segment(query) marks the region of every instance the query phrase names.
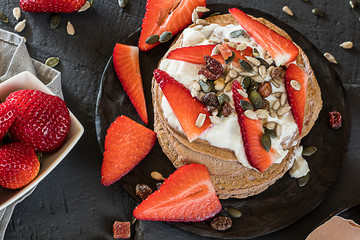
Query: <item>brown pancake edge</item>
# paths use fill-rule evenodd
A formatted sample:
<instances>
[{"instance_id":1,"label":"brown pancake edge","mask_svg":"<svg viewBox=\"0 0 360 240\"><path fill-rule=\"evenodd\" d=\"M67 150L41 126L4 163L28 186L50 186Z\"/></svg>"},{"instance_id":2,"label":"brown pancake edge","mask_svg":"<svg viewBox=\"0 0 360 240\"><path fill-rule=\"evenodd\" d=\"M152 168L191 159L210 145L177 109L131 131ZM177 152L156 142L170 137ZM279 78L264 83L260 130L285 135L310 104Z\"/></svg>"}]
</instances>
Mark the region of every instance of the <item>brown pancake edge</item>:
<instances>
[{"instance_id":1,"label":"brown pancake edge","mask_svg":"<svg viewBox=\"0 0 360 240\"><path fill-rule=\"evenodd\" d=\"M162 91L157 84L155 79L152 80L152 92L154 111L154 129L163 151L176 168L178 168L186 164L195 163L204 164L208 169L215 189L220 199L235 198L244 198L261 193L273 184L287 172L293 163L293 156L295 148L300 144L301 139L309 133L315 122L322 107L321 92L307 57L299 46L299 55L297 59L297 65L305 71L309 76L304 122L302 133L299 137L298 131L292 138L287 156L278 164L274 164L263 173L245 167L240 164L232 150L216 147L203 140L196 140L190 143L187 139L186 136L172 127L164 116L161 106ZM235 19L229 14L207 17L208 23L215 23L223 26L231 24L239 25ZM286 32L265 19L252 17L290 40L291 39ZM171 51L182 46L182 34L180 34L163 58Z\"/></svg>"}]
</instances>

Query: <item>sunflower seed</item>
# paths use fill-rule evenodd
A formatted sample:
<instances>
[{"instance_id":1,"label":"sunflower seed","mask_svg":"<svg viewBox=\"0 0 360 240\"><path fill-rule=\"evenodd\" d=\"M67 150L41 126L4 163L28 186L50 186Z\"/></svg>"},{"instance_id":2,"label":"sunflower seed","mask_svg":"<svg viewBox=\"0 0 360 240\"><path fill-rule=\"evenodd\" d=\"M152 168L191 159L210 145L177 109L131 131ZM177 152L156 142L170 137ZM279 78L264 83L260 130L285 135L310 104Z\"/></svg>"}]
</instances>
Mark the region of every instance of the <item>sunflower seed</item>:
<instances>
[{"instance_id":1,"label":"sunflower seed","mask_svg":"<svg viewBox=\"0 0 360 240\"><path fill-rule=\"evenodd\" d=\"M337 62L334 56L327 52L325 53L324 54L325 58L330 62L336 64L337 64Z\"/></svg>"},{"instance_id":2,"label":"sunflower seed","mask_svg":"<svg viewBox=\"0 0 360 240\"><path fill-rule=\"evenodd\" d=\"M260 61L257 59L253 57L246 57L249 62L256 66L260 66Z\"/></svg>"},{"instance_id":3,"label":"sunflower seed","mask_svg":"<svg viewBox=\"0 0 360 240\"><path fill-rule=\"evenodd\" d=\"M240 100L240 105L241 107L244 111L249 110L254 110L253 106L249 102L244 100Z\"/></svg>"},{"instance_id":4,"label":"sunflower seed","mask_svg":"<svg viewBox=\"0 0 360 240\"><path fill-rule=\"evenodd\" d=\"M89 1L86 1L82 7L77 11L79 12L83 12L87 10L91 7L91 5ZM119 0L119 4L121 7L120 3L120 0Z\"/></svg>"},{"instance_id":5,"label":"sunflower seed","mask_svg":"<svg viewBox=\"0 0 360 240\"><path fill-rule=\"evenodd\" d=\"M294 89L298 91L302 90L301 89L301 85L298 81L294 80L291 80L290 82L290 86Z\"/></svg>"},{"instance_id":6,"label":"sunflower seed","mask_svg":"<svg viewBox=\"0 0 360 240\"><path fill-rule=\"evenodd\" d=\"M237 75L239 75L237 71L233 70L231 70L229 71L229 75L231 78L235 78L239 76Z\"/></svg>"},{"instance_id":7,"label":"sunflower seed","mask_svg":"<svg viewBox=\"0 0 360 240\"><path fill-rule=\"evenodd\" d=\"M270 82L277 88L281 87L280 86L274 79L271 79Z\"/></svg>"},{"instance_id":8,"label":"sunflower seed","mask_svg":"<svg viewBox=\"0 0 360 240\"><path fill-rule=\"evenodd\" d=\"M286 106L282 107L277 110L277 114L278 116L282 116L288 112L290 111L291 107L289 106Z\"/></svg>"},{"instance_id":9,"label":"sunflower seed","mask_svg":"<svg viewBox=\"0 0 360 240\"><path fill-rule=\"evenodd\" d=\"M273 96L277 98L280 98L283 93L281 92L275 92L271 94L273 95Z\"/></svg>"},{"instance_id":10,"label":"sunflower seed","mask_svg":"<svg viewBox=\"0 0 360 240\"><path fill-rule=\"evenodd\" d=\"M351 0L350 2L349 0L349 3L352 9L353 8L354 10L354 7L355 9L358 4L358 2L356 1Z\"/></svg>"},{"instance_id":11,"label":"sunflower seed","mask_svg":"<svg viewBox=\"0 0 360 240\"><path fill-rule=\"evenodd\" d=\"M265 149L268 153L271 147L271 139L269 135L265 133L261 136L261 144L264 149Z\"/></svg>"},{"instance_id":12,"label":"sunflower seed","mask_svg":"<svg viewBox=\"0 0 360 240\"><path fill-rule=\"evenodd\" d=\"M22 32L24 29L26 25L26 19L25 19L21 21L15 25L14 30L18 32Z\"/></svg>"},{"instance_id":13,"label":"sunflower seed","mask_svg":"<svg viewBox=\"0 0 360 240\"><path fill-rule=\"evenodd\" d=\"M220 53L220 50L218 48L219 45L216 45L213 49L211 53L211 57L212 56L216 55Z\"/></svg>"},{"instance_id":14,"label":"sunflower seed","mask_svg":"<svg viewBox=\"0 0 360 240\"><path fill-rule=\"evenodd\" d=\"M264 127L268 128L270 130L274 130L276 126L277 123L275 122L268 122L264 124Z\"/></svg>"},{"instance_id":15,"label":"sunflower seed","mask_svg":"<svg viewBox=\"0 0 360 240\"><path fill-rule=\"evenodd\" d=\"M241 89L237 89L237 90L242 97L247 98L248 98L248 94L243 90Z\"/></svg>"},{"instance_id":16,"label":"sunflower seed","mask_svg":"<svg viewBox=\"0 0 360 240\"><path fill-rule=\"evenodd\" d=\"M212 123L216 125L220 124L221 118L219 118L219 117L215 115L216 116L209 116L210 119Z\"/></svg>"},{"instance_id":17,"label":"sunflower seed","mask_svg":"<svg viewBox=\"0 0 360 240\"><path fill-rule=\"evenodd\" d=\"M280 98L280 102L281 106L284 106L286 104L287 100L287 95L284 93L283 93Z\"/></svg>"},{"instance_id":18,"label":"sunflower seed","mask_svg":"<svg viewBox=\"0 0 360 240\"><path fill-rule=\"evenodd\" d=\"M265 109L259 109L255 111L256 114L259 119L266 119L269 115L269 111Z\"/></svg>"},{"instance_id":19,"label":"sunflower seed","mask_svg":"<svg viewBox=\"0 0 360 240\"><path fill-rule=\"evenodd\" d=\"M275 110L271 108L269 110L269 115L273 118L275 118L277 116Z\"/></svg>"},{"instance_id":20,"label":"sunflower seed","mask_svg":"<svg viewBox=\"0 0 360 240\"><path fill-rule=\"evenodd\" d=\"M272 72L275 67L276 66L270 66L267 70L267 75L271 75Z\"/></svg>"},{"instance_id":21,"label":"sunflower seed","mask_svg":"<svg viewBox=\"0 0 360 240\"><path fill-rule=\"evenodd\" d=\"M196 25L203 25L204 26L209 25L208 21L204 19L198 19L195 21Z\"/></svg>"},{"instance_id":22,"label":"sunflower seed","mask_svg":"<svg viewBox=\"0 0 360 240\"><path fill-rule=\"evenodd\" d=\"M246 43L242 43L238 45L236 49L236 50L241 51L245 50L247 48L247 44Z\"/></svg>"},{"instance_id":23,"label":"sunflower seed","mask_svg":"<svg viewBox=\"0 0 360 240\"><path fill-rule=\"evenodd\" d=\"M227 42L226 44L230 47L236 49L238 45L237 43L233 42Z\"/></svg>"},{"instance_id":24,"label":"sunflower seed","mask_svg":"<svg viewBox=\"0 0 360 240\"><path fill-rule=\"evenodd\" d=\"M317 149L315 146L310 146L303 148L302 155L303 156L311 156L316 153Z\"/></svg>"},{"instance_id":25,"label":"sunflower seed","mask_svg":"<svg viewBox=\"0 0 360 240\"><path fill-rule=\"evenodd\" d=\"M192 13L192 22L195 23L196 23L196 21L200 18L198 13L195 9Z\"/></svg>"},{"instance_id":26,"label":"sunflower seed","mask_svg":"<svg viewBox=\"0 0 360 240\"><path fill-rule=\"evenodd\" d=\"M224 87L224 91L226 92L230 92L232 88L233 83L231 82L227 83L228 84Z\"/></svg>"},{"instance_id":27,"label":"sunflower seed","mask_svg":"<svg viewBox=\"0 0 360 240\"><path fill-rule=\"evenodd\" d=\"M341 47L345 49L349 49L353 48L353 42L349 41L345 41L347 42L342 42L344 43L340 44Z\"/></svg>"},{"instance_id":28,"label":"sunflower seed","mask_svg":"<svg viewBox=\"0 0 360 240\"><path fill-rule=\"evenodd\" d=\"M52 29L56 29L60 24L61 20L61 16L58 14L54 14L56 15L53 15L50 21L50 26Z\"/></svg>"},{"instance_id":29,"label":"sunflower seed","mask_svg":"<svg viewBox=\"0 0 360 240\"><path fill-rule=\"evenodd\" d=\"M279 100L276 100L273 104L272 108L275 110L275 111L279 109L281 105Z\"/></svg>"},{"instance_id":30,"label":"sunflower seed","mask_svg":"<svg viewBox=\"0 0 360 240\"><path fill-rule=\"evenodd\" d=\"M164 178L161 173L157 172L158 171L155 171L151 172L151 177L155 180L160 181L164 180Z\"/></svg>"},{"instance_id":31,"label":"sunflower seed","mask_svg":"<svg viewBox=\"0 0 360 240\"><path fill-rule=\"evenodd\" d=\"M245 32L244 30L236 30L229 33L230 38L237 38L243 35Z\"/></svg>"},{"instance_id":32,"label":"sunflower seed","mask_svg":"<svg viewBox=\"0 0 360 240\"><path fill-rule=\"evenodd\" d=\"M72 25L70 21L67 22L67 28L66 26L67 30L67 33L70 35L74 35L75 34L75 30L73 25Z\"/></svg>"},{"instance_id":33,"label":"sunflower seed","mask_svg":"<svg viewBox=\"0 0 360 240\"><path fill-rule=\"evenodd\" d=\"M13 15L16 20L19 20L21 16L21 11L20 7L17 7L13 8Z\"/></svg>"},{"instance_id":34,"label":"sunflower seed","mask_svg":"<svg viewBox=\"0 0 360 240\"><path fill-rule=\"evenodd\" d=\"M6 23L10 22L9 21L8 17L5 15L6 14L0 11L0 21Z\"/></svg>"},{"instance_id":35,"label":"sunflower seed","mask_svg":"<svg viewBox=\"0 0 360 240\"><path fill-rule=\"evenodd\" d=\"M241 59L239 61L241 67L243 67L241 68L247 72L252 72L253 70L252 66L246 61Z\"/></svg>"},{"instance_id":36,"label":"sunflower seed","mask_svg":"<svg viewBox=\"0 0 360 240\"><path fill-rule=\"evenodd\" d=\"M250 72L239 72L240 77L241 76L246 76L244 77L248 76L251 77L255 76L255 74Z\"/></svg>"},{"instance_id":37,"label":"sunflower seed","mask_svg":"<svg viewBox=\"0 0 360 240\"><path fill-rule=\"evenodd\" d=\"M224 210L226 212L232 217L235 218L240 218L242 216L242 212L239 210L235 208L230 207L230 208L225 207Z\"/></svg>"},{"instance_id":38,"label":"sunflower seed","mask_svg":"<svg viewBox=\"0 0 360 240\"><path fill-rule=\"evenodd\" d=\"M45 66L46 65L50 67L56 67L54 66L58 65L60 59L57 57L52 57L48 58L45 62Z\"/></svg>"},{"instance_id":39,"label":"sunflower seed","mask_svg":"<svg viewBox=\"0 0 360 240\"><path fill-rule=\"evenodd\" d=\"M319 9L315 8L313 10L312 8L312 13L317 16L323 17L325 15L323 11Z\"/></svg>"},{"instance_id":40,"label":"sunflower seed","mask_svg":"<svg viewBox=\"0 0 360 240\"><path fill-rule=\"evenodd\" d=\"M251 79L254 79L252 80L258 83L263 83L264 81L264 80L261 76L257 75L255 76Z\"/></svg>"},{"instance_id":41,"label":"sunflower seed","mask_svg":"<svg viewBox=\"0 0 360 240\"><path fill-rule=\"evenodd\" d=\"M196 12L203 13L208 12L211 10L205 7L199 6L197 8L196 6L196 10L195 8Z\"/></svg>"},{"instance_id":42,"label":"sunflower seed","mask_svg":"<svg viewBox=\"0 0 360 240\"><path fill-rule=\"evenodd\" d=\"M298 183L298 186L301 187L305 186L308 182L310 178L310 173L307 173L306 175L297 179Z\"/></svg>"},{"instance_id":43,"label":"sunflower seed","mask_svg":"<svg viewBox=\"0 0 360 240\"><path fill-rule=\"evenodd\" d=\"M276 136L279 137L281 136L282 130L282 126L279 124L277 124L275 128Z\"/></svg>"},{"instance_id":44,"label":"sunflower seed","mask_svg":"<svg viewBox=\"0 0 360 240\"><path fill-rule=\"evenodd\" d=\"M203 125L206 119L206 114L202 113L200 113L197 118L196 123L195 122L196 127L201 128Z\"/></svg>"},{"instance_id":45,"label":"sunflower seed","mask_svg":"<svg viewBox=\"0 0 360 240\"><path fill-rule=\"evenodd\" d=\"M288 6L285 6L282 8L283 12L284 12L290 16L293 16L293 13Z\"/></svg>"},{"instance_id":46,"label":"sunflower seed","mask_svg":"<svg viewBox=\"0 0 360 240\"><path fill-rule=\"evenodd\" d=\"M244 113L247 118L254 120L258 120L256 113L252 110L246 110Z\"/></svg>"},{"instance_id":47,"label":"sunflower seed","mask_svg":"<svg viewBox=\"0 0 360 240\"><path fill-rule=\"evenodd\" d=\"M151 35L150 38L149 36L145 42L148 44L154 44L158 42L159 40L159 35Z\"/></svg>"},{"instance_id":48,"label":"sunflower seed","mask_svg":"<svg viewBox=\"0 0 360 240\"><path fill-rule=\"evenodd\" d=\"M166 31L162 33L159 38L159 42L161 42L161 43L169 41L172 37L172 33L168 31Z\"/></svg>"}]
</instances>

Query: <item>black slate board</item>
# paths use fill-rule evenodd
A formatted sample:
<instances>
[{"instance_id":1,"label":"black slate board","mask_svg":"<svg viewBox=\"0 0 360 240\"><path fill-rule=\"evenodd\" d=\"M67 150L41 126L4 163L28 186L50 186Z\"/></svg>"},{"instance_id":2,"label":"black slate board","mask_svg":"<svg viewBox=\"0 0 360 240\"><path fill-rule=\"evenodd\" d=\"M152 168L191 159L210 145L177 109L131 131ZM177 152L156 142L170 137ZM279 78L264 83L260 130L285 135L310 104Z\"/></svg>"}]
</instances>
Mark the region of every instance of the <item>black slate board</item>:
<instances>
[{"instance_id":1,"label":"black slate board","mask_svg":"<svg viewBox=\"0 0 360 240\"><path fill-rule=\"evenodd\" d=\"M230 206L241 209L244 213L242 218L233 220L233 227L224 232L217 232L211 229L208 223L169 223L179 228L199 235L223 238L248 238L263 235L285 227L294 222L309 212L321 202L328 191L334 184L341 168L342 162L346 155L350 132L350 119L347 101L343 87L339 78L328 62L316 48L304 37L294 29L275 18L267 14L254 9L242 9L247 13L259 17L264 17L283 29L290 35L297 44L301 46L309 58L322 91L324 105L316 124L310 133L302 142L303 146L313 145L318 147L318 153L308 158L311 171L311 179L305 187L299 188L295 180L286 175L267 190L259 195L242 200L232 199L221 201L224 208ZM106 130L112 121L119 115L124 114L140 123L141 121L117 78L110 58L103 75L97 103L95 121L98 140L103 151L103 143ZM151 171L160 171L165 177L175 170L162 151L157 143L150 154L131 172L120 180L121 184L137 201L141 201L135 194L134 190L137 183L145 183L154 189L156 183L150 176ZM166 43L146 53L140 53L140 65L149 117L149 127L153 129L153 117L151 95L150 91L152 72L156 67L158 62L168 48L170 43ZM343 127L336 131L330 128L328 122L328 112L337 109L342 114L344 121ZM208 4L209 8L216 12L226 13L228 8L234 6L223 4ZM136 45L140 32L138 29L125 43L131 45Z\"/></svg>"}]
</instances>

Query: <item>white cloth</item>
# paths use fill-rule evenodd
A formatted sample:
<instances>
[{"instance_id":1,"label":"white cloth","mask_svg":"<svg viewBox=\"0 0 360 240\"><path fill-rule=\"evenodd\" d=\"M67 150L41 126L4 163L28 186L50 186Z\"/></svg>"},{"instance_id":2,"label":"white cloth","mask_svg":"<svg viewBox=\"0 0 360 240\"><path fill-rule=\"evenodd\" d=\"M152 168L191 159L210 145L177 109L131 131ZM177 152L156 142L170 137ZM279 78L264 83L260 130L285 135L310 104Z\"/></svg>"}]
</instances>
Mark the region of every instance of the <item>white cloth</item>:
<instances>
[{"instance_id":1,"label":"white cloth","mask_svg":"<svg viewBox=\"0 0 360 240\"><path fill-rule=\"evenodd\" d=\"M39 78L47 87L60 97L63 98L61 86L61 73L58 71L42 63L30 58L23 38L16 34L0 29L0 82L6 81L6 80L15 75L24 71L29 71ZM34 187L21 198L6 208L0 211L0 239L3 239L8 224L16 204L20 202L33 192L35 187Z\"/></svg>"}]
</instances>

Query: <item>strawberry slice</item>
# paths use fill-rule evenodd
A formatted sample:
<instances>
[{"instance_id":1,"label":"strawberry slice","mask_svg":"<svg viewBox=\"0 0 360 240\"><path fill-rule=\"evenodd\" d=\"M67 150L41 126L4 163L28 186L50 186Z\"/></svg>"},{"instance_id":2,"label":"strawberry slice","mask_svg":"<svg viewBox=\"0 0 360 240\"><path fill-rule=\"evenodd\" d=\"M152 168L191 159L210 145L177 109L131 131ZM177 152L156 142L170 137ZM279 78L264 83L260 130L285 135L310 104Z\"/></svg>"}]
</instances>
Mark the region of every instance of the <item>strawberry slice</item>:
<instances>
[{"instance_id":1,"label":"strawberry slice","mask_svg":"<svg viewBox=\"0 0 360 240\"><path fill-rule=\"evenodd\" d=\"M198 46L194 46L179 48L173 50L167 55L167 59L171 59L183 61L195 64L206 64L204 60L204 56L206 55L210 56L218 61L222 64L226 64L225 63L224 59L221 54L219 54L211 56L211 55L213 48L217 45L196 45ZM233 62L238 62L239 59L248 60L244 57L247 56L253 56L253 52L251 47L247 47L244 51L239 51L233 48L229 48L230 50L231 51L235 53L235 56Z\"/></svg>"},{"instance_id":2,"label":"strawberry slice","mask_svg":"<svg viewBox=\"0 0 360 240\"><path fill-rule=\"evenodd\" d=\"M148 124L148 119L145 99L144 94L142 81L140 73L139 60L139 51L138 47L131 46L117 43L113 51L113 60L115 69L118 77L131 101L144 123Z\"/></svg>"},{"instance_id":3,"label":"strawberry slice","mask_svg":"<svg viewBox=\"0 0 360 240\"><path fill-rule=\"evenodd\" d=\"M290 64L286 72L285 79L285 87L288 98L289 103L291 107L292 113L297 124L299 130L299 134L301 134L304 119L304 115L306 99L307 88L308 80L308 75L303 71L295 64ZM291 85L292 80L297 81L301 86L300 90L295 90Z\"/></svg>"},{"instance_id":4,"label":"strawberry slice","mask_svg":"<svg viewBox=\"0 0 360 240\"><path fill-rule=\"evenodd\" d=\"M292 41L285 38L263 24L253 19L245 13L235 8L229 9L229 11L232 15L245 30L254 38L256 42L266 50L274 60L278 66L287 64L294 61L297 57L299 53L298 48L294 45Z\"/></svg>"},{"instance_id":5,"label":"strawberry slice","mask_svg":"<svg viewBox=\"0 0 360 240\"><path fill-rule=\"evenodd\" d=\"M244 111L241 106L240 103L241 100L247 101L249 102L248 98L243 98L237 90L242 88L238 81L233 82L232 90L234 101L236 111L238 115L238 120L240 127L246 155L250 165L255 168L261 172L263 172L269 167L278 159L279 155L274 148L270 148L269 153L264 149L261 144L261 137L263 134L263 129L262 125L261 120L254 120L249 118L245 116Z\"/></svg>"},{"instance_id":6,"label":"strawberry slice","mask_svg":"<svg viewBox=\"0 0 360 240\"><path fill-rule=\"evenodd\" d=\"M190 142L197 138L197 137L211 125L211 122L209 118L210 114L206 107L196 98L191 96L190 91L165 72L156 68L154 71L154 76L156 80L163 92L171 107L180 123L181 126ZM201 127L196 127L196 122L198 117L201 113L206 115L205 121Z\"/></svg>"},{"instance_id":7,"label":"strawberry slice","mask_svg":"<svg viewBox=\"0 0 360 240\"><path fill-rule=\"evenodd\" d=\"M154 145L156 140L156 134L151 130L137 123L126 116L122 115L117 118L111 125L107 131L107 134L105 138L105 146L104 157L101 172L102 177L101 182L103 185L108 186L117 181L135 167L150 151Z\"/></svg>"},{"instance_id":8,"label":"strawberry slice","mask_svg":"<svg viewBox=\"0 0 360 240\"><path fill-rule=\"evenodd\" d=\"M139 47L141 51L147 51L155 47L161 43L159 42L152 44L147 44L146 41L150 36L155 35L159 36L163 33L167 31L171 32L173 37L179 32L192 23L192 14L195 8L199 6L206 7L206 0L169 0L165 1L153 0L148 0L146 6L146 11L145 16L143 20L141 33L139 41Z\"/></svg>"},{"instance_id":9,"label":"strawberry slice","mask_svg":"<svg viewBox=\"0 0 360 240\"><path fill-rule=\"evenodd\" d=\"M17 117L18 115L18 110L16 105L8 102L3 102L5 103L0 104L0 142L4 137L5 135L8 131L10 127Z\"/></svg>"},{"instance_id":10,"label":"strawberry slice","mask_svg":"<svg viewBox=\"0 0 360 240\"><path fill-rule=\"evenodd\" d=\"M205 220L214 216L222 209L221 204L217 197L207 169L204 165L198 164L192 164L188 165L184 165L178 169L166 179L159 189L145 199L133 212L134 218L141 220L162 221L185 222L196 222Z\"/></svg>"}]
</instances>

